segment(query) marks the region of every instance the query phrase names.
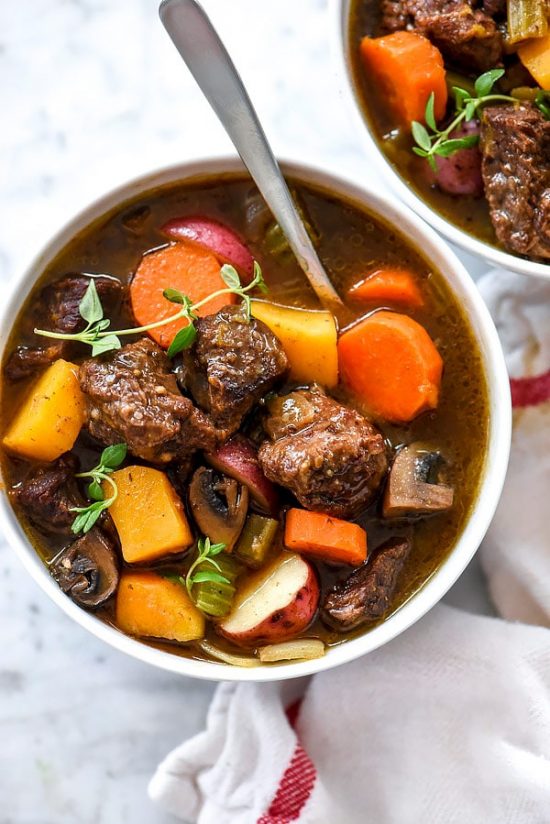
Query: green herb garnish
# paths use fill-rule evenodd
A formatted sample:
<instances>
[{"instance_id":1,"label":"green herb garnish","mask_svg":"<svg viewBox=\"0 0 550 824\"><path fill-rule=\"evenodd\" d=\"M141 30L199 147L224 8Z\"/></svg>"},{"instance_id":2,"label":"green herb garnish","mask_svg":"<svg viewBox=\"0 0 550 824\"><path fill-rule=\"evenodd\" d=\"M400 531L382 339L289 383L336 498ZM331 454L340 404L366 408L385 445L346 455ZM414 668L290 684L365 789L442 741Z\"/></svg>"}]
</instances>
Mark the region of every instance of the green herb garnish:
<instances>
[{"instance_id":1,"label":"green herb garnish","mask_svg":"<svg viewBox=\"0 0 550 824\"><path fill-rule=\"evenodd\" d=\"M434 112L435 94L432 92L426 104L425 115L426 126L416 120L411 123L412 136L416 144L413 148L414 153L427 159L433 171L437 171L435 156L448 157L460 149L471 148L479 143L479 135L475 134L457 138L448 137L463 122L469 122L475 117L479 109L488 103L495 102L509 102L518 103L517 99L507 95L491 93L495 84L505 73L505 69L492 69L477 78L474 85L474 94L469 90L456 86L452 87L455 104L455 116L444 130L440 130L437 125ZM547 95L543 92L536 95L535 103L546 119L550 119L550 101Z\"/></svg>"},{"instance_id":2,"label":"green herb garnish","mask_svg":"<svg viewBox=\"0 0 550 824\"><path fill-rule=\"evenodd\" d=\"M222 574L220 564L213 558L225 549L225 543L211 544L210 539L207 537L199 539L197 547L197 556L189 568L185 578L185 585L189 595L192 599L192 589L194 584L210 581L216 583L230 583L229 579ZM207 567L202 570L203 565Z\"/></svg>"},{"instance_id":3,"label":"green herb garnish","mask_svg":"<svg viewBox=\"0 0 550 824\"><path fill-rule=\"evenodd\" d=\"M101 514L113 504L118 495L118 489L114 480L110 477L111 473L121 465L127 455L127 445L122 443L106 447L103 451L98 465L87 472L76 474L76 478L89 478L90 482L87 488L87 493L93 502L88 507L75 507L71 509L78 514L73 523L71 529L74 534L82 533L86 534L94 526ZM104 491L102 487L102 482L106 482L111 486L112 493L109 498L105 498Z\"/></svg>"},{"instance_id":4,"label":"green herb garnish","mask_svg":"<svg viewBox=\"0 0 550 824\"><path fill-rule=\"evenodd\" d=\"M164 297L171 302L181 306L180 310L170 317L144 326L118 330L110 330L110 320L105 318L103 309L93 277L79 305L80 316L86 321L86 327L79 333L62 333L49 330L34 329L35 334L48 338L76 341L89 345L92 349L92 357L121 348L120 337L139 334L167 325L185 317L190 323L177 333L168 350L168 356L173 357L184 349L191 346L196 336L196 329L194 323L197 318L196 311L214 298L227 294L234 294L242 298L246 315L249 320L251 306L249 292L256 288L265 293L267 289L259 264L254 261L254 276L249 285L243 286L235 268L227 264L221 267L220 274L228 288L218 290L194 304L189 298L178 290L170 288L163 291Z\"/></svg>"}]
</instances>

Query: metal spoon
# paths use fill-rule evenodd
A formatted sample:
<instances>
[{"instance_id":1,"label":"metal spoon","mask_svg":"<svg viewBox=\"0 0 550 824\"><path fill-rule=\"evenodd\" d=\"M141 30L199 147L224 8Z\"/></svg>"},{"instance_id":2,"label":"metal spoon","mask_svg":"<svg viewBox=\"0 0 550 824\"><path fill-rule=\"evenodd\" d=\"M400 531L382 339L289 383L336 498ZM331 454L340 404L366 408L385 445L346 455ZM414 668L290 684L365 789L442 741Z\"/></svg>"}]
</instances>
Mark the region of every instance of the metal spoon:
<instances>
[{"instance_id":1,"label":"metal spoon","mask_svg":"<svg viewBox=\"0 0 550 824\"><path fill-rule=\"evenodd\" d=\"M328 277L304 226L244 85L229 55L207 15L196 0L162 0L159 10L161 20L176 47L228 134L285 236L300 265L322 304L336 313L343 309L343 305Z\"/></svg>"}]
</instances>

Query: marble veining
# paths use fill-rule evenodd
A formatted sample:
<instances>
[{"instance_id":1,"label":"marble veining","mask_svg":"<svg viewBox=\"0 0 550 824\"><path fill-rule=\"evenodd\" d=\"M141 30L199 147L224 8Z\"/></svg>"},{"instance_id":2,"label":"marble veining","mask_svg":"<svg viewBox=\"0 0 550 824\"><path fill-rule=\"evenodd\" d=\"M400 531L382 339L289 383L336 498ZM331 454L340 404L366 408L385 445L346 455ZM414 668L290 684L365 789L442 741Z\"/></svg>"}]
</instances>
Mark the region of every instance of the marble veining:
<instances>
[{"instance_id":1,"label":"marble veining","mask_svg":"<svg viewBox=\"0 0 550 824\"><path fill-rule=\"evenodd\" d=\"M4 290L51 234L80 207L128 177L173 162L232 150L228 140L157 21L157 0L30 0L18 3L4 1L0 5L0 105L3 116L0 136L2 217L0 221L0 289ZM174 819L161 815L146 799L146 784L156 763L173 745L201 728L214 685L156 671L107 647L70 621L39 590L0 537L0 824L166 824ZM362 154L337 89L329 53L327 0L210 0L204 3L227 43L277 152L352 173L359 179L375 179L376 172ZM485 608L479 573L474 568L451 598L473 609Z\"/></svg>"}]
</instances>

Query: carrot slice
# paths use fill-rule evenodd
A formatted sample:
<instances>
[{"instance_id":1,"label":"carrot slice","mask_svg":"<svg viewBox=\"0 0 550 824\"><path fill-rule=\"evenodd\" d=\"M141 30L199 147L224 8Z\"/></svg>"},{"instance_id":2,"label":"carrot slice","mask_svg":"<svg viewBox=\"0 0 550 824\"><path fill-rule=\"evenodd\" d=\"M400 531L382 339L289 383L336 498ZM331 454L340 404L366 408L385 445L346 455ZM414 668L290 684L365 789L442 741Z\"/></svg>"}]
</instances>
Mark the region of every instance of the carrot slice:
<instances>
[{"instance_id":1,"label":"carrot slice","mask_svg":"<svg viewBox=\"0 0 550 824\"><path fill-rule=\"evenodd\" d=\"M410 421L422 411L437 407L443 364L442 358L424 327L408 316L388 311L379 311L361 321L342 335L338 344L340 372L342 379L375 416L397 423Z\"/></svg>"},{"instance_id":2,"label":"carrot slice","mask_svg":"<svg viewBox=\"0 0 550 824\"><path fill-rule=\"evenodd\" d=\"M130 296L133 313L139 325L146 325L169 317L177 312L178 306L165 299L162 291L168 288L177 289L186 295L194 302L201 300L219 289L226 288L220 274L220 263L214 254L190 242L181 241L143 256L130 285ZM177 332L189 323L184 319L150 331L150 335L162 348L168 348ZM235 295L224 295L210 301L196 313L202 316L214 313L224 306L236 301Z\"/></svg>"},{"instance_id":3,"label":"carrot slice","mask_svg":"<svg viewBox=\"0 0 550 824\"><path fill-rule=\"evenodd\" d=\"M447 102L447 90L443 58L440 51L428 39L415 32L399 31L379 38L364 37L360 45L362 59L371 81L378 86L387 106L391 110L402 125L409 126L413 120L424 122L426 104L431 93L435 94L434 105L434 113L437 121L444 116Z\"/></svg>"},{"instance_id":4,"label":"carrot slice","mask_svg":"<svg viewBox=\"0 0 550 824\"><path fill-rule=\"evenodd\" d=\"M349 291L349 298L366 302L378 302L401 303L413 308L421 308L424 304L424 299L421 291L413 275L405 270L386 268L377 270L361 282L352 287Z\"/></svg>"},{"instance_id":5,"label":"carrot slice","mask_svg":"<svg viewBox=\"0 0 550 824\"><path fill-rule=\"evenodd\" d=\"M294 508L288 511L286 517L284 542L286 547L298 552L303 552L323 560L354 565L359 565L365 562L367 557L367 534L359 525L331 517L325 514Z\"/></svg>"}]
</instances>

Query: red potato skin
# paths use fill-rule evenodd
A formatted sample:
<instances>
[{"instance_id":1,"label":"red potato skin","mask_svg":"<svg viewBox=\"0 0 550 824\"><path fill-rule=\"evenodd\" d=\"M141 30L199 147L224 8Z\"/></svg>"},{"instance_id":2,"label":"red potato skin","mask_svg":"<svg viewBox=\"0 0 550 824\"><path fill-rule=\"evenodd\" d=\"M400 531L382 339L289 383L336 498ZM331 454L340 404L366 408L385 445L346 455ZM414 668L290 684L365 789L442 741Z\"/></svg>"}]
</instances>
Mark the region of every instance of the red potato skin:
<instances>
[{"instance_id":1,"label":"red potato skin","mask_svg":"<svg viewBox=\"0 0 550 824\"><path fill-rule=\"evenodd\" d=\"M484 190L481 169L481 153L478 146L466 149L460 149L447 158L436 156L435 160L437 167L436 174L427 166L427 171L429 182L438 186L443 191L454 196L467 196L482 197ZM478 123L472 120L450 134L451 139L463 137L478 133L480 128Z\"/></svg>"},{"instance_id":2,"label":"red potato skin","mask_svg":"<svg viewBox=\"0 0 550 824\"><path fill-rule=\"evenodd\" d=\"M214 453L207 453L205 457L213 467L246 485L253 499L263 511L277 518L279 510L279 497L276 486L267 479L260 467L257 457L257 450L250 440L241 435L236 435L230 439Z\"/></svg>"},{"instance_id":3,"label":"red potato skin","mask_svg":"<svg viewBox=\"0 0 550 824\"><path fill-rule=\"evenodd\" d=\"M225 632L223 628L223 622L216 625L216 632L241 647L250 649L262 645L276 643L291 639L307 628L314 618L318 607L320 596L320 590L317 576L313 567L307 561L309 568L309 574L305 583L287 606L267 616L262 622L245 632L236 634Z\"/></svg>"},{"instance_id":4,"label":"red potato skin","mask_svg":"<svg viewBox=\"0 0 550 824\"><path fill-rule=\"evenodd\" d=\"M243 281L249 283L253 275L254 259L246 246L233 230L221 223L206 217L194 216L192 217L175 217L163 225L160 231L169 238L176 240L185 239L203 247L214 253L222 263L228 263L234 266L239 272Z\"/></svg>"}]
</instances>

